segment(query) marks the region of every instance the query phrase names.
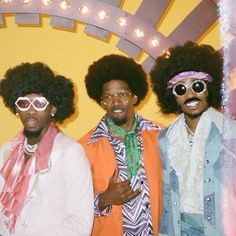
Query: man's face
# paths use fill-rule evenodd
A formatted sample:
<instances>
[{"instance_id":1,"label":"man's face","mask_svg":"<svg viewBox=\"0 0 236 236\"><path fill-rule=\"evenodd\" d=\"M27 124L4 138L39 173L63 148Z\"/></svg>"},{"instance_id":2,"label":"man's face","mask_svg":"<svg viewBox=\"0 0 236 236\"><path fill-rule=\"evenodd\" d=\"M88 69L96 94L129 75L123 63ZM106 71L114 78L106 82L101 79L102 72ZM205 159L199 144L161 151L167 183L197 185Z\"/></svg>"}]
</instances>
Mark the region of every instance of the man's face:
<instances>
[{"instance_id":1,"label":"man's face","mask_svg":"<svg viewBox=\"0 0 236 236\"><path fill-rule=\"evenodd\" d=\"M50 105L46 99L39 94L32 93L27 95L23 97L18 98L17 102L18 106L18 108L16 105L16 110L20 117L22 123L24 127L24 132L27 138L40 138L47 129L50 123L51 119L51 114L55 114L56 110L56 108Z\"/></svg>"},{"instance_id":2,"label":"man's face","mask_svg":"<svg viewBox=\"0 0 236 236\"><path fill-rule=\"evenodd\" d=\"M191 118L200 117L204 111L206 111L209 107L207 100L208 93L207 89L206 84L204 81L195 79L196 78L186 78L175 85L173 88L177 93L177 94L175 94L176 101L180 106L183 113L187 116ZM186 88L186 92L181 94L181 91L185 91ZM182 95L178 95L178 92L180 94Z\"/></svg>"},{"instance_id":3,"label":"man's face","mask_svg":"<svg viewBox=\"0 0 236 236\"><path fill-rule=\"evenodd\" d=\"M129 87L127 83L125 81L117 80L111 80L110 82L104 83L102 92L101 103L102 107L106 110L107 114L113 121L115 123L118 125L124 127L122 128L128 127L133 124L132 123L134 115L134 105L137 101L137 96L136 96L131 92Z\"/></svg>"}]
</instances>

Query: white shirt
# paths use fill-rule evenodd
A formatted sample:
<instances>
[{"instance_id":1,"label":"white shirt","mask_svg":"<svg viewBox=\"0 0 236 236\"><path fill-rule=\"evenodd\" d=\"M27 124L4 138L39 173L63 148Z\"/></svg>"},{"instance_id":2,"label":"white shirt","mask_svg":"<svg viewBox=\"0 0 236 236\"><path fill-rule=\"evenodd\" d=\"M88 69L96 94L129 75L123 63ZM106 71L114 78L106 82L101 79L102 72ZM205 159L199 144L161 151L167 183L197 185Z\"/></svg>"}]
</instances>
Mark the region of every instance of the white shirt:
<instances>
[{"instance_id":1,"label":"white shirt","mask_svg":"<svg viewBox=\"0 0 236 236\"><path fill-rule=\"evenodd\" d=\"M59 132L55 139L49 163L49 168L38 173L31 178L24 206L17 220L14 233L10 234L6 227L6 217L0 212L0 235L7 236L88 236L91 232L93 221L93 198L92 181L89 164L81 145ZM4 153L11 147L9 142L0 149L0 169L2 166ZM0 192L4 185L4 180L0 174ZM0 210L2 206L0 204Z\"/></svg>"}]
</instances>

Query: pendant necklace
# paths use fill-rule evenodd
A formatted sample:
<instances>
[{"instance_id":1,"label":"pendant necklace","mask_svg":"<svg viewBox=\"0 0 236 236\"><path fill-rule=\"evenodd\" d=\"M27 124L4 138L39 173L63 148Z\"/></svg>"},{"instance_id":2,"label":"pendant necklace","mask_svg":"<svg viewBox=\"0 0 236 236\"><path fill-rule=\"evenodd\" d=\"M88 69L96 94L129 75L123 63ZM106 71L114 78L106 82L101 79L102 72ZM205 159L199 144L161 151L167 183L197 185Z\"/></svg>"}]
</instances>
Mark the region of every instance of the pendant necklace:
<instances>
[{"instance_id":1,"label":"pendant necklace","mask_svg":"<svg viewBox=\"0 0 236 236\"><path fill-rule=\"evenodd\" d=\"M190 146L191 148L193 144L193 141L195 133L193 132L192 131L188 126L185 121L185 126L187 130L187 135Z\"/></svg>"}]
</instances>

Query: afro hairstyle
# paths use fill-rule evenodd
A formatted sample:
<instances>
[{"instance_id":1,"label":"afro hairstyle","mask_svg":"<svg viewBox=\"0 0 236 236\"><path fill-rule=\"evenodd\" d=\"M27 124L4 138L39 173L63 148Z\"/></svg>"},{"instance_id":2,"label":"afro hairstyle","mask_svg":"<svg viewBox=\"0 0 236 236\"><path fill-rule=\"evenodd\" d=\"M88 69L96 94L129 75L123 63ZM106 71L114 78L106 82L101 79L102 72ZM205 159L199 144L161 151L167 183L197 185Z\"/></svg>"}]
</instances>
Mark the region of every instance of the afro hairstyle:
<instances>
[{"instance_id":1,"label":"afro hairstyle","mask_svg":"<svg viewBox=\"0 0 236 236\"><path fill-rule=\"evenodd\" d=\"M136 105L138 105L145 97L148 91L147 76L143 69L141 65L137 64L133 59L120 55L110 54L112 55L107 55L94 62L93 64L89 66L87 74L85 78L85 83L87 91L89 97L93 99L99 104L100 104L102 93L103 88L103 84L112 80L118 80L125 81L128 85L132 93L138 97Z\"/></svg>"},{"instance_id":2,"label":"afro hairstyle","mask_svg":"<svg viewBox=\"0 0 236 236\"><path fill-rule=\"evenodd\" d=\"M51 69L46 65L40 62L34 63L23 63L13 68L8 69L3 78L0 82L0 95L2 96L5 106L9 108L13 113L16 113L16 109L15 102L18 97L33 93L40 94L46 98L51 104L57 108L57 111L54 117L54 120L60 123L74 113L74 89L72 81L68 79L61 75L55 75Z\"/></svg>"},{"instance_id":3,"label":"afro hairstyle","mask_svg":"<svg viewBox=\"0 0 236 236\"><path fill-rule=\"evenodd\" d=\"M172 47L161 56L156 59L156 63L152 69L150 73L151 78L152 88L158 99L157 103L160 107L162 112L167 114L172 113L177 113L177 114L181 112L180 108L175 99L175 97L172 93L172 89L167 89L167 84L170 79L181 72L190 71L204 72L209 74L213 78L213 82L207 82L208 96L208 104L213 107L217 109L221 107L222 96L221 85L223 74L223 60L222 55L211 46L205 44L199 45L196 43L189 41L188 40L185 44Z\"/></svg>"}]
</instances>

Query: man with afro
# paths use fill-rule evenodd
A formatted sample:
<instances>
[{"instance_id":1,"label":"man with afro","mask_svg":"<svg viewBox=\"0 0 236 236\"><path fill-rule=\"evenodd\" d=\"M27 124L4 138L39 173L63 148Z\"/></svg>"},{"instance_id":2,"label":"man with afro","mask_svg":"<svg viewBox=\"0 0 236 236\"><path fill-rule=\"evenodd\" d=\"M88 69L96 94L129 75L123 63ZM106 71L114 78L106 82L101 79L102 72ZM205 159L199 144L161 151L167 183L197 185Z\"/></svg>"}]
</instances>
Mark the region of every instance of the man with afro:
<instances>
[{"instance_id":1,"label":"man with afro","mask_svg":"<svg viewBox=\"0 0 236 236\"><path fill-rule=\"evenodd\" d=\"M95 219L92 234L94 236L103 236L114 235L112 236L137 235L143 236L150 235L157 235L158 222L160 213L161 197L161 172L158 154L156 147L157 138L160 128L159 126L145 119L133 111L134 107L138 105L145 97L148 91L147 77L141 66L132 59L124 56L111 54L113 55L107 55L94 62L89 68L85 80L86 87L89 97L96 101L106 112L96 127L88 133L80 140L85 150L90 162L92 173L95 193L94 197Z\"/></svg>"},{"instance_id":2,"label":"man with afro","mask_svg":"<svg viewBox=\"0 0 236 236\"><path fill-rule=\"evenodd\" d=\"M222 75L222 57L220 53L215 50L209 45L200 45L189 41L184 44L176 46L171 48L161 56L157 58L156 63L150 73L154 92L155 92L158 98L158 104L164 114L174 113L178 115L176 119L159 135L159 147L161 151L161 157L163 172L163 201L162 216L159 229L161 235L179 236L180 235L209 235L221 236L220 211L220 193L219 166L220 155L222 148L223 114L218 111L221 107L222 95L221 91Z\"/></svg>"},{"instance_id":3,"label":"man with afro","mask_svg":"<svg viewBox=\"0 0 236 236\"><path fill-rule=\"evenodd\" d=\"M39 62L34 63L23 63L7 71L4 77L0 82L0 93L6 106L20 118L23 128L12 141L4 144L0 151L0 235L9 236L34 236L90 236L93 221L93 196L92 179L88 161L81 145L64 135L57 126L55 122L62 122L74 113L74 93L73 82L61 75L55 75L48 66Z\"/></svg>"}]
</instances>

